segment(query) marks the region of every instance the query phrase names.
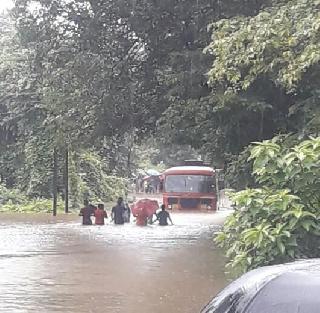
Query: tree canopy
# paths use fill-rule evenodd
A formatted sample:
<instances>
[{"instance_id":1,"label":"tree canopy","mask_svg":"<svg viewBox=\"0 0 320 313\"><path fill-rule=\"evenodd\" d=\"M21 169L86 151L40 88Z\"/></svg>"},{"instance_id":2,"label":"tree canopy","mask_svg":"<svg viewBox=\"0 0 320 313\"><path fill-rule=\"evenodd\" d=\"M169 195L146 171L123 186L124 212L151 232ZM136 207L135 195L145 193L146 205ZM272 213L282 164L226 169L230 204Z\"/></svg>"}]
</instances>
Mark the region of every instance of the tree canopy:
<instances>
[{"instance_id":1,"label":"tree canopy","mask_svg":"<svg viewBox=\"0 0 320 313\"><path fill-rule=\"evenodd\" d=\"M0 167L1 181L8 187L18 187L30 195L50 197L53 180L52 163L55 150L59 167L58 185L63 185L63 164L66 150L70 150L69 158L74 169L73 182L82 186L86 182L83 175L84 168L94 170L82 162L89 155L96 155L96 164L103 175L130 177L138 164L150 162L136 153L149 142L152 161L174 163L170 152L161 154L162 161L151 152L172 147L171 151L201 155L215 165L221 167L230 164L253 141L269 139L279 133L295 133L300 136L317 135L319 131L319 0L270 1L254 0L200 1L174 0L169 1L121 0L62 0L16 0L12 12L0 18L0 129Z\"/></svg>"},{"instance_id":2,"label":"tree canopy","mask_svg":"<svg viewBox=\"0 0 320 313\"><path fill-rule=\"evenodd\" d=\"M211 44L205 49L214 56L214 62L208 74L211 83L224 82L230 87L247 90L259 77L267 77L280 86L291 92L302 87L305 80L311 77L314 85L319 83L318 69L320 58L319 52L320 42L320 2L316 0L299 1L280 2L259 12L256 16L247 17L241 16L230 19L224 19L210 25L210 28L213 32Z\"/></svg>"}]
</instances>

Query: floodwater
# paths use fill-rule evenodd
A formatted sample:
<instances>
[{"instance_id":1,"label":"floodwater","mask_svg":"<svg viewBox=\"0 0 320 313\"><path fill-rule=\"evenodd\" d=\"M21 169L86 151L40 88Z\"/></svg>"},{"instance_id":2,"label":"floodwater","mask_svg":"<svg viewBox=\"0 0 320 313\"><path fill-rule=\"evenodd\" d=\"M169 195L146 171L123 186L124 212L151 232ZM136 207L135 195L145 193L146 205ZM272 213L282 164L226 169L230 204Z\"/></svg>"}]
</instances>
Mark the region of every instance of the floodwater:
<instances>
[{"instance_id":1,"label":"floodwater","mask_svg":"<svg viewBox=\"0 0 320 313\"><path fill-rule=\"evenodd\" d=\"M212 234L227 214L222 212L214 214L176 214L172 216L176 225L165 227L153 226L139 227L133 224L121 226L108 224L104 226L82 226L78 217L74 215L60 216L55 219L47 215L0 215L0 312L13 313L41 312L104 313L162 313L169 312L197 313L226 283L224 272L224 260L220 251L216 249L212 241Z\"/></svg>"}]
</instances>

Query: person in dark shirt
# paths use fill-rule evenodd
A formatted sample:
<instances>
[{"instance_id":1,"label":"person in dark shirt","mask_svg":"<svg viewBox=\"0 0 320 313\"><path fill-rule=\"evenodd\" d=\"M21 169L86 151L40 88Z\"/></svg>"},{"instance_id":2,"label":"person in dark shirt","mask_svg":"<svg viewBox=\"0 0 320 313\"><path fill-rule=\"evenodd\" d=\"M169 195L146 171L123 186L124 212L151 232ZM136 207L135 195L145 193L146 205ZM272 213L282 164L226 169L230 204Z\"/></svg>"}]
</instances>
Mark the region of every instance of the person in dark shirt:
<instances>
[{"instance_id":1,"label":"person in dark shirt","mask_svg":"<svg viewBox=\"0 0 320 313\"><path fill-rule=\"evenodd\" d=\"M120 197L117 202L117 205L112 208L112 212L111 214L112 220L113 220L115 224L120 225L124 224L124 219L123 217L125 209L123 203L123 198Z\"/></svg>"},{"instance_id":2,"label":"person in dark shirt","mask_svg":"<svg viewBox=\"0 0 320 313\"><path fill-rule=\"evenodd\" d=\"M84 200L84 206L80 211L79 216L82 216L82 224L85 225L92 225L92 223L91 216L92 216L94 212L93 210L93 206L89 204L89 202L88 200Z\"/></svg>"},{"instance_id":3,"label":"person in dark shirt","mask_svg":"<svg viewBox=\"0 0 320 313\"><path fill-rule=\"evenodd\" d=\"M156 215L157 218L155 219L159 221L159 225L162 226L167 226L168 224L168 219L173 226L173 223L171 219L170 214L165 210L165 206L163 203L161 206L161 211L158 213Z\"/></svg>"},{"instance_id":4,"label":"person in dark shirt","mask_svg":"<svg viewBox=\"0 0 320 313\"><path fill-rule=\"evenodd\" d=\"M108 217L103 204L98 204L98 208L96 208L94 212L95 220L95 224L98 225L103 225L105 224L104 219Z\"/></svg>"}]
</instances>

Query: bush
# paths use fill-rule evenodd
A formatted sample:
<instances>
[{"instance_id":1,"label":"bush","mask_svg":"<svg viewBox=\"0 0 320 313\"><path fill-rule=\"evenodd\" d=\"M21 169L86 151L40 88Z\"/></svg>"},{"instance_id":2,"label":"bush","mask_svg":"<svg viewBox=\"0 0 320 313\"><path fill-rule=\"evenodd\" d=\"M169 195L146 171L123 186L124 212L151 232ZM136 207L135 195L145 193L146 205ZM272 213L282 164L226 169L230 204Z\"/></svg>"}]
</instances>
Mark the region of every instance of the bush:
<instances>
[{"instance_id":1,"label":"bush","mask_svg":"<svg viewBox=\"0 0 320 313\"><path fill-rule=\"evenodd\" d=\"M24 194L24 193L17 189L8 189L4 186L0 184L0 212L14 212L27 213L52 212L52 200L48 199L39 198L31 199ZM58 208L56 209L63 211L64 207L62 201L58 201Z\"/></svg>"},{"instance_id":2,"label":"bush","mask_svg":"<svg viewBox=\"0 0 320 313\"><path fill-rule=\"evenodd\" d=\"M26 195L25 195L20 191L16 189L9 189L4 186L5 185L0 184L0 206L3 205L8 204L6 203L10 202L18 204L24 203L27 199Z\"/></svg>"},{"instance_id":3,"label":"bush","mask_svg":"<svg viewBox=\"0 0 320 313\"><path fill-rule=\"evenodd\" d=\"M7 212L28 213L48 213L52 212L52 200L46 199L33 199L20 203L18 203L10 200L5 204L0 206L0 212ZM59 200L57 210L63 212L64 208L63 203Z\"/></svg>"},{"instance_id":4,"label":"bush","mask_svg":"<svg viewBox=\"0 0 320 313\"><path fill-rule=\"evenodd\" d=\"M70 157L70 171L69 175L70 181L70 203L73 208L79 208L82 204L84 199L86 198L93 202L107 202L115 200L118 196L125 196L128 191L127 183L128 184L127 179L108 175L106 165L102 158L98 155L90 152L83 151L80 153L72 153Z\"/></svg>"},{"instance_id":5,"label":"bush","mask_svg":"<svg viewBox=\"0 0 320 313\"><path fill-rule=\"evenodd\" d=\"M261 188L248 189L229 195L235 204L235 212L226 221L221 232L217 234L215 241L227 251L227 255L230 259L229 265L237 274L264 265L280 263L299 258L320 257L320 199L318 190L320 186L320 138L313 138L292 146L285 140L277 137L273 140L255 144L251 151L250 160L253 160L253 174Z\"/></svg>"}]
</instances>

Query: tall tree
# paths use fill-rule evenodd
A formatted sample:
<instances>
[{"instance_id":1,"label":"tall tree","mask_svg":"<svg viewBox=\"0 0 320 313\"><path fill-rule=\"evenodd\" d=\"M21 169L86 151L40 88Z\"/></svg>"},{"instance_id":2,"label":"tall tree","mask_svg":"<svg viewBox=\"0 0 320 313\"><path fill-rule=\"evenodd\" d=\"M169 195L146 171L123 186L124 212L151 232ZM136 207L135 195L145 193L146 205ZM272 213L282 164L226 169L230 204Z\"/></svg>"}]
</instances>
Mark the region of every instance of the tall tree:
<instances>
[{"instance_id":1,"label":"tall tree","mask_svg":"<svg viewBox=\"0 0 320 313\"><path fill-rule=\"evenodd\" d=\"M292 131L298 131L303 129L308 133L308 125L311 132L319 132L319 88L320 82L319 69L320 55L319 51L320 43L319 31L320 19L320 3L316 0L279 2L251 17L236 17L230 20L225 19L211 25L213 31L211 43L206 50L214 56L214 61L209 74L209 80L213 85L222 84L231 92L248 92L256 88L257 84L268 81L272 83L274 92L282 91L288 94L286 102L287 112L292 121L287 130ZM276 101L281 104L284 97L280 97Z\"/></svg>"}]
</instances>

